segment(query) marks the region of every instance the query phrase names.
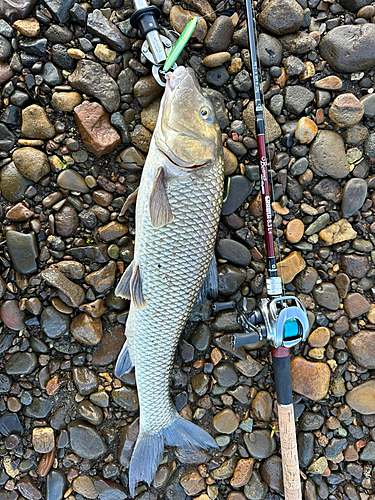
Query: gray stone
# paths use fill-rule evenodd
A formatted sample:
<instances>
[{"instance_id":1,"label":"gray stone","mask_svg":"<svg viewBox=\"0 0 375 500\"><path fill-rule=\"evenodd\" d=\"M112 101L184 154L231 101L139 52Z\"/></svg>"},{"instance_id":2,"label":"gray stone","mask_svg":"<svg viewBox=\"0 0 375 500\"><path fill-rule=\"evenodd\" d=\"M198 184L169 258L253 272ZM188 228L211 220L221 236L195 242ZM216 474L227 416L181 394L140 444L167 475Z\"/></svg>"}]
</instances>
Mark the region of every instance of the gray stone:
<instances>
[{"instance_id":1,"label":"gray stone","mask_svg":"<svg viewBox=\"0 0 375 500\"><path fill-rule=\"evenodd\" d=\"M356 12L362 7L369 4L368 0L340 0L340 5L346 9L347 9L353 12Z\"/></svg>"},{"instance_id":2,"label":"gray stone","mask_svg":"<svg viewBox=\"0 0 375 500\"><path fill-rule=\"evenodd\" d=\"M347 439L343 438L341 439L337 438L333 438L325 449L325 454L328 459L329 459L336 456L340 453L344 451L348 444Z\"/></svg>"},{"instance_id":3,"label":"gray stone","mask_svg":"<svg viewBox=\"0 0 375 500\"><path fill-rule=\"evenodd\" d=\"M109 75L101 65L92 61L86 60L80 60L75 71L68 78L69 82L73 87L98 99L105 108L110 112L116 111L120 104L120 95L118 87L115 81Z\"/></svg>"},{"instance_id":4,"label":"gray stone","mask_svg":"<svg viewBox=\"0 0 375 500\"><path fill-rule=\"evenodd\" d=\"M96 391L98 387L98 379L96 375L93 371L88 369L88 368L84 366L82 367L73 367L73 380L79 393L84 396L90 395Z\"/></svg>"},{"instance_id":5,"label":"gray stone","mask_svg":"<svg viewBox=\"0 0 375 500\"><path fill-rule=\"evenodd\" d=\"M53 86L60 85L62 82L62 76L61 72L55 65L50 62L47 62L44 66L41 75L43 77L44 81L47 85Z\"/></svg>"},{"instance_id":6,"label":"gray stone","mask_svg":"<svg viewBox=\"0 0 375 500\"><path fill-rule=\"evenodd\" d=\"M248 500L264 500L265 497L268 491L268 487L261 479L259 472L254 469L249 481L244 488L244 494Z\"/></svg>"},{"instance_id":7,"label":"gray stone","mask_svg":"<svg viewBox=\"0 0 375 500\"><path fill-rule=\"evenodd\" d=\"M125 68L125 69L121 71L117 79L117 83L121 94L132 94L133 92L133 88L135 84L138 79L136 73L130 68Z\"/></svg>"},{"instance_id":8,"label":"gray stone","mask_svg":"<svg viewBox=\"0 0 375 500\"><path fill-rule=\"evenodd\" d=\"M304 87L296 85L286 86L285 93L285 106L287 110L297 116L301 114L305 109L313 100L315 96L314 93Z\"/></svg>"},{"instance_id":9,"label":"gray stone","mask_svg":"<svg viewBox=\"0 0 375 500\"><path fill-rule=\"evenodd\" d=\"M13 148L16 139L13 133L9 130L8 129L6 125L2 123L0 123L0 150L5 151L9 151Z\"/></svg>"},{"instance_id":10,"label":"gray stone","mask_svg":"<svg viewBox=\"0 0 375 500\"><path fill-rule=\"evenodd\" d=\"M96 429L84 422L79 420L77 420L68 424L68 428L70 439L70 444L73 451L82 458L93 459L97 458L101 455L106 452L107 448L103 439Z\"/></svg>"},{"instance_id":11,"label":"gray stone","mask_svg":"<svg viewBox=\"0 0 375 500\"><path fill-rule=\"evenodd\" d=\"M235 89L239 92L249 92L252 87L252 82L249 74L248 71L243 69L234 77L233 82L232 82Z\"/></svg>"},{"instance_id":12,"label":"gray stone","mask_svg":"<svg viewBox=\"0 0 375 500\"><path fill-rule=\"evenodd\" d=\"M59 173L57 180L57 184L61 187L65 189L82 193L89 193L89 188L80 174L78 174L75 170L71 169L66 169Z\"/></svg>"},{"instance_id":13,"label":"gray stone","mask_svg":"<svg viewBox=\"0 0 375 500\"><path fill-rule=\"evenodd\" d=\"M367 193L367 182L363 179L353 178L348 181L345 185L343 192L342 206L341 208L343 217L348 218L360 209L363 205L366 199Z\"/></svg>"},{"instance_id":14,"label":"gray stone","mask_svg":"<svg viewBox=\"0 0 375 500\"><path fill-rule=\"evenodd\" d=\"M46 500L62 500L65 491L66 485L66 478L64 472L60 470L51 470L47 476L46 487Z\"/></svg>"},{"instance_id":15,"label":"gray stone","mask_svg":"<svg viewBox=\"0 0 375 500\"><path fill-rule=\"evenodd\" d=\"M37 269L36 259L38 255L38 248L34 233L26 234L17 231L9 230L6 234L7 247L15 270L23 274L28 274L36 271Z\"/></svg>"},{"instance_id":16,"label":"gray stone","mask_svg":"<svg viewBox=\"0 0 375 500\"><path fill-rule=\"evenodd\" d=\"M69 10L77 0L43 0L46 5L48 9L56 20L60 23L66 23L69 19Z\"/></svg>"},{"instance_id":17,"label":"gray stone","mask_svg":"<svg viewBox=\"0 0 375 500\"><path fill-rule=\"evenodd\" d=\"M65 44L71 42L73 38L73 33L65 26L60 26L55 24L50 26L46 32L45 31L45 36L51 43L56 44Z\"/></svg>"},{"instance_id":18,"label":"gray stone","mask_svg":"<svg viewBox=\"0 0 375 500\"><path fill-rule=\"evenodd\" d=\"M24 415L28 417L35 418L45 418L50 412L52 408L52 402L50 399L46 399L41 397L34 397L30 405L26 406L24 409Z\"/></svg>"},{"instance_id":19,"label":"gray stone","mask_svg":"<svg viewBox=\"0 0 375 500\"><path fill-rule=\"evenodd\" d=\"M325 35L320 44L320 54L329 64L334 70L345 73L350 73L370 69L375 65L375 24L368 23L361 25L347 25L334 28Z\"/></svg>"},{"instance_id":20,"label":"gray stone","mask_svg":"<svg viewBox=\"0 0 375 500\"><path fill-rule=\"evenodd\" d=\"M296 54L301 55L305 53L315 49L318 44L319 38L310 33L301 32L297 32L297 33L286 35L280 38L280 42L282 43L284 50L292 54Z\"/></svg>"},{"instance_id":21,"label":"gray stone","mask_svg":"<svg viewBox=\"0 0 375 500\"><path fill-rule=\"evenodd\" d=\"M369 157L374 157L375 155L375 133L371 133L373 134L370 134L364 145L364 150L365 154Z\"/></svg>"},{"instance_id":22,"label":"gray stone","mask_svg":"<svg viewBox=\"0 0 375 500\"><path fill-rule=\"evenodd\" d=\"M16 34L16 30L13 29L4 19L0 19L0 35L4 36L7 38L11 38Z\"/></svg>"},{"instance_id":23,"label":"gray stone","mask_svg":"<svg viewBox=\"0 0 375 500\"><path fill-rule=\"evenodd\" d=\"M368 94L364 96L360 99L360 100L364 106L364 117L371 118L375 117L375 95L373 94Z\"/></svg>"},{"instance_id":24,"label":"gray stone","mask_svg":"<svg viewBox=\"0 0 375 500\"><path fill-rule=\"evenodd\" d=\"M18 415L15 413L5 412L0 418L0 432L3 436L7 436L14 433L22 435L24 431L19 419Z\"/></svg>"},{"instance_id":25,"label":"gray stone","mask_svg":"<svg viewBox=\"0 0 375 500\"><path fill-rule=\"evenodd\" d=\"M60 68L68 71L72 71L75 67L75 60L68 55L67 49L64 45L60 44L56 44L52 46L52 60L54 64Z\"/></svg>"},{"instance_id":26,"label":"gray stone","mask_svg":"<svg viewBox=\"0 0 375 500\"><path fill-rule=\"evenodd\" d=\"M0 17L3 18L10 23L12 23L18 19L22 19L26 18L28 14L30 14L37 1L38 0L17 0L16 2L13 0L1 0L0 5Z\"/></svg>"},{"instance_id":27,"label":"gray stone","mask_svg":"<svg viewBox=\"0 0 375 500\"><path fill-rule=\"evenodd\" d=\"M201 351L205 351L208 347L211 341L211 331L208 325L204 323L199 323L197 327L193 333L190 337L190 342L197 350Z\"/></svg>"},{"instance_id":28,"label":"gray stone","mask_svg":"<svg viewBox=\"0 0 375 500\"><path fill-rule=\"evenodd\" d=\"M45 54L48 42L46 38L39 38L35 39L25 39L19 42L19 48L24 51L28 54L35 55L39 57L43 57Z\"/></svg>"},{"instance_id":29,"label":"gray stone","mask_svg":"<svg viewBox=\"0 0 375 500\"><path fill-rule=\"evenodd\" d=\"M282 494L284 493L283 483L282 464L282 459L278 456L274 455L264 461L260 467L260 471L262 478L270 488L276 491L277 493Z\"/></svg>"},{"instance_id":30,"label":"gray stone","mask_svg":"<svg viewBox=\"0 0 375 500\"><path fill-rule=\"evenodd\" d=\"M5 372L9 375L25 375L29 374L33 372L37 365L37 359L35 353L23 352L18 352L11 355L7 361L5 367Z\"/></svg>"},{"instance_id":31,"label":"gray stone","mask_svg":"<svg viewBox=\"0 0 375 500\"><path fill-rule=\"evenodd\" d=\"M350 166L347 160L345 151L344 142L341 136L335 132L327 130L320 130L310 149L309 158L310 167L313 171L316 174L323 177L328 176L338 179L346 177L350 171Z\"/></svg>"},{"instance_id":32,"label":"gray stone","mask_svg":"<svg viewBox=\"0 0 375 500\"><path fill-rule=\"evenodd\" d=\"M216 248L216 252L219 258L225 259L232 263L236 265L243 266L249 266L251 259L251 255L249 251L245 246L238 242L234 240L230 239L220 239L217 243Z\"/></svg>"},{"instance_id":33,"label":"gray stone","mask_svg":"<svg viewBox=\"0 0 375 500\"><path fill-rule=\"evenodd\" d=\"M319 276L316 270L312 267L307 267L294 278L293 283L296 288L298 292L307 294L311 293Z\"/></svg>"},{"instance_id":34,"label":"gray stone","mask_svg":"<svg viewBox=\"0 0 375 500\"><path fill-rule=\"evenodd\" d=\"M251 193L252 189L252 185L249 180L244 176L240 175L236 175L230 178L230 184L228 196L223 204L222 209L222 215L227 215L232 213L243 204L246 199Z\"/></svg>"},{"instance_id":35,"label":"gray stone","mask_svg":"<svg viewBox=\"0 0 375 500\"><path fill-rule=\"evenodd\" d=\"M304 13L302 7L294 0L271 0L262 10L258 17L259 24L267 30L276 35L281 35L295 32L302 25L304 18Z\"/></svg>"},{"instance_id":36,"label":"gray stone","mask_svg":"<svg viewBox=\"0 0 375 500\"><path fill-rule=\"evenodd\" d=\"M131 45L130 40L122 34L120 30L111 22L105 17L99 9L95 9L93 12L88 15L87 22L87 30L91 33L98 36L103 40L113 49L117 51L124 51L129 49Z\"/></svg>"},{"instance_id":37,"label":"gray stone","mask_svg":"<svg viewBox=\"0 0 375 500\"><path fill-rule=\"evenodd\" d=\"M1 35L0 36L0 62L2 62L8 59L12 53L12 49L11 44L6 38Z\"/></svg>"},{"instance_id":38,"label":"gray stone","mask_svg":"<svg viewBox=\"0 0 375 500\"><path fill-rule=\"evenodd\" d=\"M276 450L276 442L274 437L271 437L270 431L263 429L258 429L260 430L255 430L249 434L245 434L244 439L245 444L248 451L251 456L256 459L261 460L270 457Z\"/></svg>"},{"instance_id":39,"label":"gray stone","mask_svg":"<svg viewBox=\"0 0 375 500\"><path fill-rule=\"evenodd\" d=\"M298 435L298 455L301 468L306 468L312 463L314 456L314 434L310 432L300 432Z\"/></svg>"},{"instance_id":40,"label":"gray stone","mask_svg":"<svg viewBox=\"0 0 375 500\"><path fill-rule=\"evenodd\" d=\"M226 16L219 16L214 22L208 31L206 36L204 42L208 50L215 53L220 52L226 51L228 47L231 42L234 31L234 27L231 18Z\"/></svg>"},{"instance_id":41,"label":"gray stone","mask_svg":"<svg viewBox=\"0 0 375 500\"><path fill-rule=\"evenodd\" d=\"M221 362L216 365L213 371L213 375L221 387L231 387L235 385L238 381L238 377L235 369L231 363L225 362Z\"/></svg>"},{"instance_id":42,"label":"gray stone","mask_svg":"<svg viewBox=\"0 0 375 500\"><path fill-rule=\"evenodd\" d=\"M279 40L265 33L261 33L258 38L258 49L261 66L267 66L265 67L278 66L281 64L283 52L283 47Z\"/></svg>"},{"instance_id":43,"label":"gray stone","mask_svg":"<svg viewBox=\"0 0 375 500\"><path fill-rule=\"evenodd\" d=\"M300 430L305 431L311 431L320 429L324 422L324 417L318 413L308 412L304 411L302 415L298 422Z\"/></svg>"},{"instance_id":44,"label":"gray stone","mask_svg":"<svg viewBox=\"0 0 375 500\"><path fill-rule=\"evenodd\" d=\"M206 77L207 82L211 85L213 85L217 87L220 87L226 84L230 78L230 76L228 72L224 66L220 67L219 67L208 70Z\"/></svg>"},{"instance_id":45,"label":"gray stone","mask_svg":"<svg viewBox=\"0 0 375 500\"><path fill-rule=\"evenodd\" d=\"M373 441L369 441L371 442L368 442L361 453L360 458L361 460L370 461L374 461L375 459L375 442Z\"/></svg>"},{"instance_id":46,"label":"gray stone","mask_svg":"<svg viewBox=\"0 0 375 500\"><path fill-rule=\"evenodd\" d=\"M46 280L50 285L56 288L64 295L59 297L65 300L63 301L73 307L77 307L84 302L85 295L83 289L79 285L74 283L64 276L61 272L56 269L49 268L42 271L41 274L42 278Z\"/></svg>"},{"instance_id":47,"label":"gray stone","mask_svg":"<svg viewBox=\"0 0 375 500\"><path fill-rule=\"evenodd\" d=\"M333 283L324 282L314 288L313 294L316 301L319 305L326 308L330 310L337 310L340 304L340 300L339 295L337 289Z\"/></svg>"},{"instance_id":48,"label":"gray stone","mask_svg":"<svg viewBox=\"0 0 375 500\"><path fill-rule=\"evenodd\" d=\"M229 296L233 294L242 284L246 277L246 272L243 268L238 268L230 264L225 264L220 266L218 270L218 283L219 293L225 296Z\"/></svg>"},{"instance_id":49,"label":"gray stone","mask_svg":"<svg viewBox=\"0 0 375 500\"><path fill-rule=\"evenodd\" d=\"M43 311L40 319L41 327L46 335L51 338L57 338L65 334L69 330L70 322L70 317L57 311L53 306L47 306Z\"/></svg>"}]
</instances>

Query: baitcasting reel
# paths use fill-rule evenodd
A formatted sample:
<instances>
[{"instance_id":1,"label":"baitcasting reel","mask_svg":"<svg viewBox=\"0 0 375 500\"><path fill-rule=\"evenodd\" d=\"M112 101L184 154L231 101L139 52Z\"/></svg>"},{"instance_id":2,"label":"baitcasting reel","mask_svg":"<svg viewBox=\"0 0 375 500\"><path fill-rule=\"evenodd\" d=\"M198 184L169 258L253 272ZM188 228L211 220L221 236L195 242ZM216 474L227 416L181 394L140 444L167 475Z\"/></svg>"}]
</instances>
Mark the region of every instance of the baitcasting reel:
<instances>
[{"instance_id":1,"label":"baitcasting reel","mask_svg":"<svg viewBox=\"0 0 375 500\"><path fill-rule=\"evenodd\" d=\"M259 307L250 312L246 311L246 298L243 302L243 306L237 306L237 322L245 329L245 333L234 334L232 339L234 347L240 347L247 344L259 342L258 341L266 338L274 348L282 347L290 348L307 339L309 328L309 324L305 308L301 301L295 296L280 296L273 298L263 298L260 302Z\"/></svg>"}]
</instances>

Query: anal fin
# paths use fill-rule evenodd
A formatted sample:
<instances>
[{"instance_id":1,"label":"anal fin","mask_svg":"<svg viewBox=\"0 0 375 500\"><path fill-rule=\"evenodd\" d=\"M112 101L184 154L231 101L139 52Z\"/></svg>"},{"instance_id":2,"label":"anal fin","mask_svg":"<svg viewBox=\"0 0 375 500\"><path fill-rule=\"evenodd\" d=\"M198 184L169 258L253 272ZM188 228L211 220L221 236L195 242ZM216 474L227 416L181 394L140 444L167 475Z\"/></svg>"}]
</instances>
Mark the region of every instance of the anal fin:
<instances>
[{"instance_id":1,"label":"anal fin","mask_svg":"<svg viewBox=\"0 0 375 500\"><path fill-rule=\"evenodd\" d=\"M151 221L152 226L156 228L164 226L169 223L173 221L174 217L172 213L166 190L164 176L164 171L162 167L159 167L153 183L150 195L149 204L149 209Z\"/></svg>"},{"instance_id":2,"label":"anal fin","mask_svg":"<svg viewBox=\"0 0 375 500\"><path fill-rule=\"evenodd\" d=\"M122 298L126 299L130 299L131 297L130 288L130 284L131 278L133 274L134 268L134 261L132 261L130 265L127 268L121 277L119 282L115 290L115 295Z\"/></svg>"},{"instance_id":3,"label":"anal fin","mask_svg":"<svg viewBox=\"0 0 375 500\"><path fill-rule=\"evenodd\" d=\"M135 263L134 271L130 281L130 290L132 302L136 308L141 309L147 305L147 303L144 298L143 293L142 286L142 282L139 265Z\"/></svg>"}]
</instances>

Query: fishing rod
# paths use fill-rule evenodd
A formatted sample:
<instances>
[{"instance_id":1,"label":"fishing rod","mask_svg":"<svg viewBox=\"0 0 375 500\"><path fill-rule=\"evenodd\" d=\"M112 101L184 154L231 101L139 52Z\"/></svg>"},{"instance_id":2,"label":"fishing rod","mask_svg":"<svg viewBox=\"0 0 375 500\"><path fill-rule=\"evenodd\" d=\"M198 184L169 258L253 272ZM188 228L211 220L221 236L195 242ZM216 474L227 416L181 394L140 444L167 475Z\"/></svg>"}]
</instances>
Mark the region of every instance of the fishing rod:
<instances>
[{"instance_id":1,"label":"fishing rod","mask_svg":"<svg viewBox=\"0 0 375 500\"><path fill-rule=\"evenodd\" d=\"M293 401L289 349L307 338L309 326L306 310L301 301L293 296L283 296L282 283L277 271L273 233L273 217L271 205L270 186L268 174L268 165L265 134L265 123L260 85L260 72L257 57L255 23L251 0L246 0L247 22L253 81L254 95L255 126L257 141L263 213L268 270L268 276L266 280L267 297L262 299L258 307L252 311L247 311L245 298L241 306L237 306L238 316L237 322L244 328L245 332L233 335L233 343L236 348L266 338L270 343L276 391L283 472L285 500L302 500Z\"/></svg>"}]
</instances>

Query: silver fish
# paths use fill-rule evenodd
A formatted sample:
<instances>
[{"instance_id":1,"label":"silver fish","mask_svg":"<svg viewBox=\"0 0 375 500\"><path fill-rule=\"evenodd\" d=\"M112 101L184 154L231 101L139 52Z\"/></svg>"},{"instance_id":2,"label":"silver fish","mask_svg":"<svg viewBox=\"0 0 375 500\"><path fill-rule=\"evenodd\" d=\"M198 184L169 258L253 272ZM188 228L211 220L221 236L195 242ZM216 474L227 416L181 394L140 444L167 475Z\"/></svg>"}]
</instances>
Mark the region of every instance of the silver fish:
<instances>
[{"instance_id":1,"label":"silver fish","mask_svg":"<svg viewBox=\"0 0 375 500\"><path fill-rule=\"evenodd\" d=\"M172 402L169 391L171 372L178 341L198 296L217 293L217 275L214 247L222 203L224 174L221 135L212 104L203 94L191 68L178 67L168 79L157 122L142 175L136 206L136 234L134 259L123 275L115 291L116 295L132 299L126 327L126 341L117 361L115 373L119 379L135 366L135 371L140 407L140 429L129 467L129 489L133 497L136 482L143 481L151 483L164 451L164 438L168 445L188 449L199 447L206 449L217 447L214 439L203 429L179 416Z\"/></svg>"}]
</instances>

